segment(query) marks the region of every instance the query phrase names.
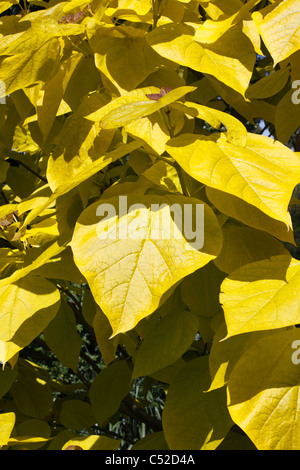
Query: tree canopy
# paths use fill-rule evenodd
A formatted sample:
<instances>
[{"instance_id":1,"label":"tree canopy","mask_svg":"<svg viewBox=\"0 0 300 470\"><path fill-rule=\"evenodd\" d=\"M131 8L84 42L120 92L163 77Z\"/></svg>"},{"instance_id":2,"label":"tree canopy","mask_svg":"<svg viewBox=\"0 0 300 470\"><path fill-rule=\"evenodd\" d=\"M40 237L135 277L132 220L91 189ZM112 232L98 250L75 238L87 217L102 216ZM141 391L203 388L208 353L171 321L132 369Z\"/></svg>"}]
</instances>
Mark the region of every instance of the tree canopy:
<instances>
[{"instance_id":1,"label":"tree canopy","mask_svg":"<svg viewBox=\"0 0 300 470\"><path fill-rule=\"evenodd\" d=\"M0 363L0 445L1 449L166 450L300 450L299 392L300 376L300 269L297 185L300 181L300 0L49 0L0 0Z\"/></svg>"}]
</instances>

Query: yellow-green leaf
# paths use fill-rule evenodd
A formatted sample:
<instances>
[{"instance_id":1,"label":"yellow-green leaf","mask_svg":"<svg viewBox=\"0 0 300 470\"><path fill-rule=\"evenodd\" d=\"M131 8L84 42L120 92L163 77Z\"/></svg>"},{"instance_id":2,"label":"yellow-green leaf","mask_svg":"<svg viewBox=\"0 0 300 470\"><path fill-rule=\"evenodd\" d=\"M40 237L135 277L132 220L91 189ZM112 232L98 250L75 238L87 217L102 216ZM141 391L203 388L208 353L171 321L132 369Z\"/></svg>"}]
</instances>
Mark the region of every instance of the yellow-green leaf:
<instances>
[{"instance_id":1,"label":"yellow-green leaf","mask_svg":"<svg viewBox=\"0 0 300 470\"><path fill-rule=\"evenodd\" d=\"M283 143L287 143L294 133L296 132L300 125L300 121L299 104L293 102L292 96L295 91L292 87L282 98L276 107L275 116L275 123L276 135L278 139Z\"/></svg>"},{"instance_id":2,"label":"yellow-green leaf","mask_svg":"<svg viewBox=\"0 0 300 470\"><path fill-rule=\"evenodd\" d=\"M171 165L164 161L159 161L149 167L143 172L143 176L156 185L163 187L166 190L176 193L181 193L182 190L178 174L176 170L173 165Z\"/></svg>"},{"instance_id":3,"label":"yellow-green leaf","mask_svg":"<svg viewBox=\"0 0 300 470\"><path fill-rule=\"evenodd\" d=\"M140 451L141 450L146 450L150 451L157 450L165 450L165 451L169 450L169 449L164 437L164 433L161 431L157 432L155 432L148 435L136 442L131 448L132 451L136 450Z\"/></svg>"},{"instance_id":4,"label":"yellow-green leaf","mask_svg":"<svg viewBox=\"0 0 300 470\"><path fill-rule=\"evenodd\" d=\"M113 135L112 131L103 131L99 133L100 130L98 125L84 119L83 115L93 109L104 106L107 102L107 97L103 94L93 94L84 100L78 110L67 119L59 135L56 140L56 147L55 152L51 155L47 165L47 177L50 186L53 192L61 185L66 184L66 179L73 178L83 169L84 169L90 164L94 162L99 155L105 153L112 139Z\"/></svg>"},{"instance_id":5,"label":"yellow-green leaf","mask_svg":"<svg viewBox=\"0 0 300 470\"><path fill-rule=\"evenodd\" d=\"M278 93L284 88L288 81L290 75L290 71L288 67L284 68L267 75L250 86L246 92L246 97L251 100L252 99L262 99L272 97Z\"/></svg>"},{"instance_id":6,"label":"yellow-green leaf","mask_svg":"<svg viewBox=\"0 0 300 470\"><path fill-rule=\"evenodd\" d=\"M172 311L166 314L163 318L158 321L154 327L146 336L139 349L134 362L133 378L150 375L154 372L163 368L171 364L181 357L191 345L195 337L198 330L198 317L193 313L188 311L183 304L179 305L177 301Z\"/></svg>"},{"instance_id":7,"label":"yellow-green leaf","mask_svg":"<svg viewBox=\"0 0 300 470\"><path fill-rule=\"evenodd\" d=\"M50 412L52 405L52 391L47 380L49 377L45 375L45 370L40 369L39 367L25 360L22 361L18 360L18 375L17 379L13 385L11 391L18 410L25 415L40 419L44 419Z\"/></svg>"},{"instance_id":8,"label":"yellow-green leaf","mask_svg":"<svg viewBox=\"0 0 300 470\"><path fill-rule=\"evenodd\" d=\"M76 67L83 56L83 55L79 53L71 57L60 65L59 69L52 79L51 79L45 84L41 93L41 97L40 102L37 107L37 112L38 124L45 141L50 131L56 116L68 83Z\"/></svg>"},{"instance_id":9,"label":"yellow-green leaf","mask_svg":"<svg viewBox=\"0 0 300 470\"><path fill-rule=\"evenodd\" d=\"M124 361L117 361L112 363L98 374L93 381L89 394L93 411L97 420L97 422L100 426L104 425L109 418L119 409L121 402L129 392L130 388L132 372L128 364Z\"/></svg>"},{"instance_id":10,"label":"yellow-green leaf","mask_svg":"<svg viewBox=\"0 0 300 470\"><path fill-rule=\"evenodd\" d=\"M96 420L93 413L91 405L88 403L78 399L72 399L63 401L61 407L59 415L59 419L61 423L67 428L75 430L79 430L83 429L88 428L96 423Z\"/></svg>"},{"instance_id":11,"label":"yellow-green leaf","mask_svg":"<svg viewBox=\"0 0 300 470\"><path fill-rule=\"evenodd\" d=\"M49 439L49 438L38 437L18 436L17 437L11 438L8 441L7 445L10 446L14 446L14 450L18 450L16 448L18 445L20 450L24 450L24 446L27 450L36 450L36 449L41 447L50 440Z\"/></svg>"},{"instance_id":12,"label":"yellow-green leaf","mask_svg":"<svg viewBox=\"0 0 300 470\"><path fill-rule=\"evenodd\" d=\"M52 257L48 260L45 260L44 264L38 268L33 270L33 274L37 276L41 276L48 279L61 279L72 282L76 284L80 284L84 282L84 278L76 266L73 259L73 255L70 247L68 245L64 250L57 255ZM30 255L23 260L29 264L30 260ZM36 259L35 257L33 261Z\"/></svg>"},{"instance_id":13,"label":"yellow-green leaf","mask_svg":"<svg viewBox=\"0 0 300 470\"><path fill-rule=\"evenodd\" d=\"M166 440L170 450L214 450L224 438L232 425L232 423L226 405L226 393L224 389L215 390L210 392L206 392L210 383L210 377L208 367L208 357L200 357L186 363L179 371L171 383L168 392L163 413L163 427Z\"/></svg>"},{"instance_id":14,"label":"yellow-green leaf","mask_svg":"<svg viewBox=\"0 0 300 470\"><path fill-rule=\"evenodd\" d=\"M106 366L110 363L114 361L116 356L116 352L119 340L118 335L110 339L112 333L112 329L107 317L97 305L95 316L92 323L96 338L98 346Z\"/></svg>"},{"instance_id":15,"label":"yellow-green leaf","mask_svg":"<svg viewBox=\"0 0 300 470\"><path fill-rule=\"evenodd\" d=\"M61 363L70 368L76 373L78 365L79 356L82 344L82 340L77 331L76 326L76 322L74 314L71 308L63 299L56 315L43 331L46 343Z\"/></svg>"},{"instance_id":16,"label":"yellow-green leaf","mask_svg":"<svg viewBox=\"0 0 300 470\"><path fill-rule=\"evenodd\" d=\"M199 327L200 333L203 338L204 342L209 342L213 336L213 332L210 326L211 319L222 311L219 302L220 285L226 275L219 270L213 262L210 262L190 275L184 278L181 284L181 291L182 299L193 313L197 314L199 323Z\"/></svg>"},{"instance_id":17,"label":"yellow-green leaf","mask_svg":"<svg viewBox=\"0 0 300 470\"><path fill-rule=\"evenodd\" d=\"M36 269L41 267L48 261L53 257L58 255L65 249L65 245L61 245L57 242L55 242L47 248L40 254L34 259L29 255L29 264L17 270L12 274L8 277L4 278L0 280L0 285L1 289L14 283L23 278Z\"/></svg>"},{"instance_id":18,"label":"yellow-green leaf","mask_svg":"<svg viewBox=\"0 0 300 470\"><path fill-rule=\"evenodd\" d=\"M17 374L17 368L13 368L9 365L4 365L0 370L0 398L2 398L8 391L12 385L16 378Z\"/></svg>"},{"instance_id":19,"label":"yellow-green leaf","mask_svg":"<svg viewBox=\"0 0 300 470\"><path fill-rule=\"evenodd\" d=\"M226 273L230 273L236 269L246 264L281 254L289 254L283 246L278 240L265 232L248 227L244 227L227 221L222 227L223 237L223 244L221 252L214 262L218 268Z\"/></svg>"},{"instance_id":20,"label":"yellow-green leaf","mask_svg":"<svg viewBox=\"0 0 300 470\"><path fill-rule=\"evenodd\" d=\"M34 419L27 419L16 426L16 431L17 435L10 439L8 443L9 446L14 446L14 450L17 450L26 446L26 449L35 450L40 448L50 439L51 431L50 425L45 421L33 418Z\"/></svg>"}]
</instances>

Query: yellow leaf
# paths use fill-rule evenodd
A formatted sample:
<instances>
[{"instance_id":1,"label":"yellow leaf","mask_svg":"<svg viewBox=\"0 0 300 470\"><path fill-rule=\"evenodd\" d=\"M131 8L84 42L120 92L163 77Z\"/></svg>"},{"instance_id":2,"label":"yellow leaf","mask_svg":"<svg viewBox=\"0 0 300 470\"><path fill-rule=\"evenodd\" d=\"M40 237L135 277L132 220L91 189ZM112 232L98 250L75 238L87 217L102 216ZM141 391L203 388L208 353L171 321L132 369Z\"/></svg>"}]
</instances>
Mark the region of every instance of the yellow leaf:
<instances>
[{"instance_id":1,"label":"yellow leaf","mask_svg":"<svg viewBox=\"0 0 300 470\"><path fill-rule=\"evenodd\" d=\"M0 14L4 12L9 9L12 5L16 4L18 2L15 0L12 0L8 1L1 1L0 6Z\"/></svg>"},{"instance_id":2,"label":"yellow leaf","mask_svg":"<svg viewBox=\"0 0 300 470\"><path fill-rule=\"evenodd\" d=\"M60 42L54 37L48 36L45 32L33 31L30 29L24 33L19 33L7 37L8 39L1 41L0 54L5 56L1 64L0 78L5 84L5 95L9 94L16 90L24 88L37 82L45 82L49 77L58 67L60 48Z\"/></svg>"},{"instance_id":3,"label":"yellow leaf","mask_svg":"<svg viewBox=\"0 0 300 470\"><path fill-rule=\"evenodd\" d=\"M44 265L48 260L62 252L65 248L65 246L60 246L58 242L55 242L47 248L34 260L30 259L30 263L22 268L17 270L12 274L8 277L4 278L0 280L0 285L1 289L14 283L26 276L34 270Z\"/></svg>"},{"instance_id":4,"label":"yellow leaf","mask_svg":"<svg viewBox=\"0 0 300 470\"><path fill-rule=\"evenodd\" d=\"M63 251L54 256L49 259L44 261L42 265L34 270L34 275L44 277L48 279L61 279L69 281L76 284L80 284L85 282L84 278L79 271L74 262L72 253L71 249L68 245ZM24 258L24 262L28 264L36 259L36 256L32 257L28 256ZM38 248L35 254L46 251L43 248ZM31 252L33 251L31 248Z\"/></svg>"},{"instance_id":5,"label":"yellow leaf","mask_svg":"<svg viewBox=\"0 0 300 470\"><path fill-rule=\"evenodd\" d=\"M127 144L121 144L111 151L106 153L102 156L85 165L84 164L78 167L78 162L76 166L78 169L74 174L72 179L64 179L51 196L42 204L32 210L28 215L22 225L20 231L24 230L28 224L32 222L39 214L53 203L60 196L64 194L70 193L71 190L107 166L112 162L141 146L141 142L134 141ZM53 179L54 185L55 183L55 179Z\"/></svg>"},{"instance_id":6,"label":"yellow leaf","mask_svg":"<svg viewBox=\"0 0 300 470\"><path fill-rule=\"evenodd\" d=\"M99 40L94 47L95 59L96 66L121 92L134 90L143 80L159 66L161 61L159 56L148 44L145 38L145 34L142 30L137 30L129 26L125 27L119 26L116 28L119 33L121 37L105 37ZM134 70L134 73L128 73L129 70ZM124 31L125 37L120 34Z\"/></svg>"},{"instance_id":7,"label":"yellow leaf","mask_svg":"<svg viewBox=\"0 0 300 470\"><path fill-rule=\"evenodd\" d=\"M224 3L223 0L202 0L199 2L202 7L206 11L208 16L214 20L219 20L224 17L229 16L237 12L242 6L241 0L235 0L228 2Z\"/></svg>"},{"instance_id":8,"label":"yellow leaf","mask_svg":"<svg viewBox=\"0 0 300 470\"><path fill-rule=\"evenodd\" d=\"M220 388L227 384L233 369L241 357L248 349L254 345L261 339L276 334L276 330L272 330L257 332L246 333L241 335L236 335L226 339L227 330L225 322L223 322L216 332L212 344L209 357L209 364L211 379L209 390L212 390Z\"/></svg>"},{"instance_id":9,"label":"yellow leaf","mask_svg":"<svg viewBox=\"0 0 300 470\"><path fill-rule=\"evenodd\" d=\"M226 126L227 132L227 140L233 144L245 147L247 142L247 132L245 126L237 119L231 115L223 112L216 109L197 104L197 103L186 101L184 104L180 103L174 103L170 105L172 109L174 107L181 110L186 113L203 120L210 124L213 127L217 129L221 126L221 122Z\"/></svg>"},{"instance_id":10,"label":"yellow leaf","mask_svg":"<svg viewBox=\"0 0 300 470\"><path fill-rule=\"evenodd\" d=\"M45 140L50 131L56 116L59 112L60 105L68 83L76 67L83 56L83 54L75 54L61 64L59 69L52 79L51 79L43 86L43 96L41 101L37 107L37 112L38 124L44 139ZM66 110L63 110L62 114L65 114Z\"/></svg>"},{"instance_id":11,"label":"yellow leaf","mask_svg":"<svg viewBox=\"0 0 300 470\"><path fill-rule=\"evenodd\" d=\"M159 161L143 172L143 176L156 185L158 185L171 192L177 193L181 193L182 188L180 182L177 172L173 165L170 165L164 161Z\"/></svg>"},{"instance_id":12,"label":"yellow leaf","mask_svg":"<svg viewBox=\"0 0 300 470\"><path fill-rule=\"evenodd\" d=\"M276 329L298 324L300 320L298 294L300 279L300 262L294 259L288 254L281 254L245 265L231 273L222 283L221 288L220 301L222 305L228 330L228 337L246 332Z\"/></svg>"},{"instance_id":13,"label":"yellow leaf","mask_svg":"<svg viewBox=\"0 0 300 470\"><path fill-rule=\"evenodd\" d=\"M228 395L229 411L234 422L246 433L256 446L258 450L300 450L299 393L299 381L300 377L299 360L299 354L300 334L298 329L289 329L259 340L241 356L230 375L228 386Z\"/></svg>"},{"instance_id":14,"label":"yellow leaf","mask_svg":"<svg viewBox=\"0 0 300 470\"><path fill-rule=\"evenodd\" d=\"M16 417L15 413L11 412L7 412L9 413L4 413L0 414L0 446L7 445L8 439L9 441L10 436L15 424Z\"/></svg>"},{"instance_id":15,"label":"yellow leaf","mask_svg":"<svg viewBox=\"0 0 300 470\"><path fill-rule=\"evenodd\" d=\"M101 107L107 103L107 97L103 94L93 94L85 99L77 111L66 120L61 132L56 139L56 148L53 154L49 157L47 168L47 177L51 188L53 192L61 185L65 184L67 179L73 179L75 175L95 160L95 156L105 152L110 144L113 134L111 131L103 131L99 133L100 130L98 125L84 119L83 115L95 107Z\"/></svg>"},{"instance_id":16,"label":"yellow leaf","mask_svg":"<svg viewBox=\"0 0 300 470\"><path fill-rule=\"evenodd\" d=\"M299 25L300 19L300 0L286 0L283 2L275 3L275 4L267 7L261 11L255 12L252 16L260 32L262 38L274 61L274 66L279 62L284 60L299 49L300 45L300 29Z\"/></svg>"},{"instance_id":17,"label":"yellow leaf","mask_svg":"<svg viewBox=\"0 0 300 470\"><path fill-rule=\"evenodd\" d=\"M104 436L94 435L90 435L88 436L79 436L67 441L63 446L61 450L66 450L67 447L72 445L81 447L83 451L84 450L103 450L101 451L109 450L111 451L116 450L119 448L121 441Z\"/></svg>"},{"instance_id":18,"label":"yellow leaf","mask_svg":"<svg viewBox=\"0 0 300 470\"><path fill-rule=\"evenodd\" d=\"M285 241L290 243L294 243L294 237L292 229L291 231L292 223L290 217L288 225L282 222L268 216L256 207L233 195L207 186L206 193L208 198L212 203L220 212L238 220L249 226L269 233L280 240Z\"/></svg>"},{"instance_id":19,"label":"yellow leaf","mask_svg":"<svg viewBox=\"0 0 300 470\"><path fill-rule=\"evenodd\" d=\"M196 30L192 26L185 24L168 24L157 28L147 35L147 39L149 43L157 53L168 59L180 64L191 68L202 73L212 75L222 82L231 87L243 95L248 87L250 81L255 60L255 52L252 44L246 35L243 33L241 24L237 24L231 27L225 22L226 28L224 28L223 33L216 41L208 44L201 41L200 28L198 40Z\"/></svg>"},{"instance_id":20,"label":"yellow leaf","mask_svg":"<svg viewBox=\"0 0 300 470\"><path fill-rule=\"evenodd\" d=\"M258 208L267 215L288 224L290 220L287 210L293 190L300 178L300 162L299 155L287 148L279 142L267 137L248 133L246 147L242 147L229 143L223 134L215 134L208 136L185 134L170 140L166 147L168 152L183 168L190 176L207 185L234 195ZM289 171L293 167L293 172Z\"/></svg>"},{"instance_id":21,"label":"yellow leaf","mask_svg":"<svg viewBox=\"0 0 300 470\"><path fill-rule=\"evenodd\" d=\"M44 279L32 276L28 276L1 289L1 311L0 315L2 328L1 327L0 339L3 341L12 341L23 347L29 344L37 335L41 333L46 326L56 314L60 303L60 296L59 292L53 284Z\"/></svg>"},{"instance_id":22,"label":"yellow leaf","mask_svg":"<svg viewBox=\"0 0 300 470\"><path fill-rule=\"evenodd\" d=\"M0 339L0 360L4 365L8 362L10 363L12 367L14 367L18 359L18 354L22 347L12 342L6 341L8 342L2 341Z\"/></svg>"},{"instance_id":23,"label":"yellow leaf","mask_svg":"<svg viewBox=\"0 0 300 470\"><path fill-rule=\"evenodd\" d=\"M115 15L118 10L130 10L138 15L143 16L147 14L151 8L151 0L141 0L137 2L136 0L119 0L118 3L118 8L108 7L105 13L108 16Z\"/></svg>"},{"instance_id":24,"label":"yellow leaf","mask_svg":"<svg viewBox=\"0 0 300 470\"><path fill-rule=\"evenodd\" d=\"M145 142L156 152L160 155L165 151L165 145L170 137L169 132L163 119L161 115L157 112L147 117L140 118L124 126L125 129L128 134L141 139Z\"/></svg>"},{"instance_id":25,"label":"yellow leaf","mask_svg":"<svg viewBox=\"0 0 300 470\"><path fill-rule=\"evenodd\" d=\"M254 21L252 20L244 20L243 23L243 31L245 35L249 38L252 43L255 50L256 54L260 55L264 55L261 49L261 39L259 33L259 31Z\"/></svg>"},{"instance_id":26,"label":"yellow leaf","mask_svg":"<svg viewBox=\"0 0 300 470\"><path fill-rule=\"evenodd\" d=\"M150 87L137 89L125 94L121 97L117 98L93 113L85 115L85 118L94 121L99 121L100 128L111 129L124 126L139 118L147 116L175 101L180 99L186 94L195 90L197 88L190 86L182 86L170 91L156 101L152 100L145 95L150 94L157 94L161 91L155 87Z\"/></svg>"},{"instance_id":27,"label":"yellow leaf","mask_svg":"<svg viewBox=\"0 0 300 470\"><path fill-rule=\"evenodd\" d=\"M163 294L181 279L216 257L220 250L222 242L221 231L215 216L209 207L204 203L204 245L200 249L203 225L199 224L197 236L193 234L188 242L188 228L184 237L178 217L183 211L184 204L189 204L194 222L200 200L178 195L157 196L153 195L129 195L122 198L116 196L90 205L79 217L71 243L75 262L87 280L95 300L108 318L113 330L113 335L130 330L143 318L153 313L156 309ZM175 207L178 211L174 221L171 214ZM104 214L102 210L109 211L108 218L100 219ZM129 208L127 215L125 205ZM196 238L195 244L190 240Z\"/></svg>"}]
</instances>

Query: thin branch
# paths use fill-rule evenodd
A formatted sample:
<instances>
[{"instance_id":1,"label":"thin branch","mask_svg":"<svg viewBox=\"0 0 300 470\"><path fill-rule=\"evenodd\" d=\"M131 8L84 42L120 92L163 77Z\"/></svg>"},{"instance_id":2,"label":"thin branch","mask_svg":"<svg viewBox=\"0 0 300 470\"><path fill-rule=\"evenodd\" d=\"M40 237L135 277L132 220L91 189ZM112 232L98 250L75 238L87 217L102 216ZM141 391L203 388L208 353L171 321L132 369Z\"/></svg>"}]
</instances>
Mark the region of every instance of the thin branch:
<instances>
[{"instance_id":1,"label":"thin branch","mask_svg":"<svg viewBox=\"0 0 300 470\"><path fill-rule=\"evenodd\" d=\"M98 374L102 371L101 370L97 365L94 360L89 357L85 352L81 350L80 355L84 360L90 364L94 371Z\"/></svg>"},{"instance_id":2,"label":"thin branch","mask_svg":"<svg viewBox=\"0 0 300 470\"><path fill-rule=\"evenodd\" d=\"M78 371L74 372L80 380L86 387L89 390L91 386L91 385L87 379L85 378L83 374L82 374L77 370Z\"/></svg>"},{"instance_id":3,"label":"thin branch","mask_svg":"<svg viewBox=\"0 0 300 470\"><path fill-rule=\"evenodd\" d=\"M11 158L9 159L17 162L26 169L42 181L46 183L48 182L47 179L38 173L30 167L21 161L19 160L15 160Z\"/></svg>"},{"instance_id":4,"label":"thin branch","mask_svg":"<svg viewBox=\"0 0 300 470\"><path fill-rule=\"evenodd\" d=\"M183 172L182 168L180 166L176 161L175 163L175 167L177 171L180 182L182 189L183 195L187 196L191 196L190 195L189 191L185 183Z\"/></svg>"},{"instance_id":5,"label":"thin branch","mask_svg":"<svg viewBox=\"0 0 300 470\"><path fill-rule=\"evenodd\" d=\"M162 429L162 425L161 421L151 416L141 408L137 405L130 394L128 394L123 400L123 402L126 406L128 410L123 410L127 415L129 411L130 416L134 418L139 421L143 422L153 429L155 431L161 431Z\"/></svg>"}]
</instances>

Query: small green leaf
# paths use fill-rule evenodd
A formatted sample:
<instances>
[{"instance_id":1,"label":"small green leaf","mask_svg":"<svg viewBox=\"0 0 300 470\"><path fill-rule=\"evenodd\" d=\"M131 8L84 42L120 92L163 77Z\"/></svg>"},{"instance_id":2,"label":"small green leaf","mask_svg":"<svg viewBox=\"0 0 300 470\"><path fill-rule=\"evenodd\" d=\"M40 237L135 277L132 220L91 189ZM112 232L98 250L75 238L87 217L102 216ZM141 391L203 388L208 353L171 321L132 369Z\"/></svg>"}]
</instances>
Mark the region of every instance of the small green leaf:
<instances>
[{"instance_id":1,"label":"small green leaf","mask_svg":"<svg viewBox=\"0 0 300 470\"><path fill-rule=\"evenodd\" d=\"M208 357L200 357L186 363L179 371L171 383L169 388L163 413L163 426L165 437L170 449L175 450L214 450L220 443L224 439L232 424L226 405L226 394L224 389L222 389L206 392L209 387L210 381L210 376L208 368Z\"/></svg>"},{"instance_id":2,"label":"small green leaf","mask_svg":"<svg viewBox=\"0 0 300 470\"><path fill-rule=\"evenodd\" d=\"M119 409L122 399L129 393L131 380L132 372L128 364L124 361L119 361L109 364L108 367L104 369L95 377L90 390L90 398L92 406L97 422L102 427L110 417Z\"/></svg>"}]
</instances>

